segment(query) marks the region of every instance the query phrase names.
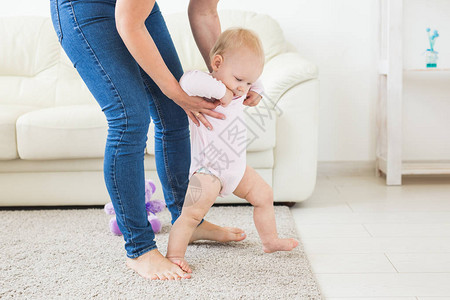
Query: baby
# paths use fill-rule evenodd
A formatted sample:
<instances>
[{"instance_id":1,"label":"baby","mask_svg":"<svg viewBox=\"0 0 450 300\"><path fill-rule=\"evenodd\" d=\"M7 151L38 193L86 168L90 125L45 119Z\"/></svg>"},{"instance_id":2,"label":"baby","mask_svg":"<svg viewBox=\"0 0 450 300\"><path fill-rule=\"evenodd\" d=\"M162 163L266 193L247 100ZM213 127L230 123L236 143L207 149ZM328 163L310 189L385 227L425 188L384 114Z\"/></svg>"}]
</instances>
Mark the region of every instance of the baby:
<instances>
[{"instance_id":1,"label":"baby","mask_svg":"<svg viewBox=\"0 0 450 300\"><path fill-rule=\"evenodd\" d=\"M258 80L263 70L264 62L264 54L260 40L253 32L240 28L225 30L219 37L210 54L212 73L207 73L200 71L191 71L184 74L179 83L188 95L220 100L221 106L216 106L215 111L222 113L227 117L224 121L204 115L213 126L213 130L209 130L204 126L197 127L193 121L189 119L191 136L191 162L188 187L181 215L173 224L170 233L166 257L187 272L192 272L184 257L191 236L218 196L224 197L232 193L237 196L245 199L254 206L254 222L262 243L264 252L290 251L299 244L295 239L280 239L277 233L273 202L273 192L271 188L255 170L246 164L246 146L247 140L243 101L250 90L262 94L262 88Z\"/></svg>"}]
</instances>

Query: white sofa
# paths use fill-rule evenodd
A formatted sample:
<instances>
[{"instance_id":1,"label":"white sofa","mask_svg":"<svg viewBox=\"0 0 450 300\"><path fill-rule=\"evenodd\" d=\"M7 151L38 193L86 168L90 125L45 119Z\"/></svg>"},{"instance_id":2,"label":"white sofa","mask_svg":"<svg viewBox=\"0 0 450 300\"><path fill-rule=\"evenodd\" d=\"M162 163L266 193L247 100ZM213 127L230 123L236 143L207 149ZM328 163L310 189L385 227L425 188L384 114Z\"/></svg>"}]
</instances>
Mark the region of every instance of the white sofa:
<instances>
[{"instance_id":1,"label":"white sofa","mask_svg":"<svg viewBox=\"0 0 450 300\"><path fill-rule=\"evenodd\" d=\"M103 156L107 133L106 118L60 46L49 17L0 17L0 206L102 205L110 201L103 179ZM318 71L316 65L301 57L285 40L278 24L270 16L240 11L221 11L220 15L222 30L232 26L247 27L257 32L262 40L266 55L266 64L262 79L266 89L265 97L257 107L246 108L246 119L248 131L247 161L273 188L275 202L296 202L306 200L313 191L316 180L319 93ZM166 16L166 21L185 70L206 68L192 37L186 13ZM154 180L157 184L156 198L163 198L156 170L154 156L153 123L151 123L145 158L146 177ZM218 198L217 203L244 202L233 195L226 198Z\"/></svg>"}]
</instances>

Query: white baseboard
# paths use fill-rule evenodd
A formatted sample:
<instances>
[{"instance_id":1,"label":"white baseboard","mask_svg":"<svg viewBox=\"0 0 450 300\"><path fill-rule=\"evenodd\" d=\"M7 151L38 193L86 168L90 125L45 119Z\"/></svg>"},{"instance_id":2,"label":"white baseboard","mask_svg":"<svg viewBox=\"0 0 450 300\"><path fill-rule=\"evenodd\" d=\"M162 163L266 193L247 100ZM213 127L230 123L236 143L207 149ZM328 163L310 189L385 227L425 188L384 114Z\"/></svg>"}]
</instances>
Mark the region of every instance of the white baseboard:
<instances>
[{"instance_id":1,"label":"white baseboard","mask_svg":"<svg viewBox=\"0 0 450 300\"><path fill-rule=\"evenodd\" d=\"M319 160L317 172L319 176L329 175L334 176L342 175L353 176L375 176L376 172L375 171L375 161L348 161L326 162L320 162Z\"/></svg>"}]
</instances>

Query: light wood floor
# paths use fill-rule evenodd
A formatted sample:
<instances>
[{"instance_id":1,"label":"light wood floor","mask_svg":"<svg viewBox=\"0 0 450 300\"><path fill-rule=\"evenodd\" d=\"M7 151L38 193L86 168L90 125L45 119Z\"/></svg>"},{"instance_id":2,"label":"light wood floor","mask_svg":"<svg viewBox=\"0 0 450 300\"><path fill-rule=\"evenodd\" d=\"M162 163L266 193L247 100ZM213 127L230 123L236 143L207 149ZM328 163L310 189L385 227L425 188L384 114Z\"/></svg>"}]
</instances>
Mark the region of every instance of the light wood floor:
<instances>
[{"instance_id":1,"label":"light wood floor","mask_svg":"<svg viewBox=\"0 0 450 300\"><path fill-rule=\"evenodd\" d=\"M450 177L403 177L403 186L386 186L384 178L367 175L361 176L333 176L324 174L319 175L315 191L311 198L295 205L291 208L304 248L324 297L328 299L375 299L432 300L450 299Z\"/></svg>"}]
</instances>

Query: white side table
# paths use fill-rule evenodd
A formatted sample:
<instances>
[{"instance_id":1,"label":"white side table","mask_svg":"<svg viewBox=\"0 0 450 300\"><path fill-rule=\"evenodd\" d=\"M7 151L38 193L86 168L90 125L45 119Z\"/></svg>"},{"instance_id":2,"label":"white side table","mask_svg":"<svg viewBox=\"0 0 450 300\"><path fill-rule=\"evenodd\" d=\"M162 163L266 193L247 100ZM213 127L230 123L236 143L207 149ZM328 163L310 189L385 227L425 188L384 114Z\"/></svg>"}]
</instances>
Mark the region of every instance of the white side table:
<instances>
[{"instance_id":1,"label":"white side table","mask_svg":"<svg viewBox=\"0 0 450 300\"><path fill-rule=\"evenodd\" d=\"M380 57L379 72L379 97L377 107L377 138L376 161L376 172L378 176L382 173L386 173L386 185L401 185L402 181L402 175L423 174L450 174L450 162L446 161L440 161L410 162L402 161L402 112L403 72L443 72L450 75L450 69L421 69L403 70L403 47L402 38L403 4L403 0L381 0L380 32L381 34Z\"/></svg>"}]
</instances>

